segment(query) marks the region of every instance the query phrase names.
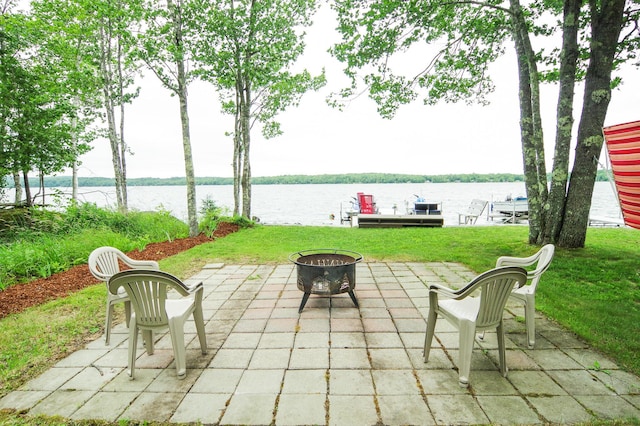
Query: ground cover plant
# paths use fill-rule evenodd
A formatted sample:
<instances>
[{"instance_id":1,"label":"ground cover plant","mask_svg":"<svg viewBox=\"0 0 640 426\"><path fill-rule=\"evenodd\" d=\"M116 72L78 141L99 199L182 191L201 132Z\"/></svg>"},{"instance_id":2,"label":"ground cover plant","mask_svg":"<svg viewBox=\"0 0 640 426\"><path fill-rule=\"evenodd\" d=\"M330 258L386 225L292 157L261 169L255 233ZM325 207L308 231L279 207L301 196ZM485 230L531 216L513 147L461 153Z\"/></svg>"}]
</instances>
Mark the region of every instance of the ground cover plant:
<instances>
[{"instance_id":1,"label":"ground cover plant","mask_svg":"<svg viewBox=\"0 0 640 426\"><path fill-rule=\"evenodd\" d=\"M333 227L259 226L234 233L210 243L203 244L160 261L161 268L185 279L210 262L245 263L287 263L290 253L313 248L338 248L361 252L367 262L393 261L426 262L460 262L479 272L494 266L496 258L501 255L525 256L534 253L539 248L527 244L527 228L518 226L458 227L434 229L368 229ZM543 278L538 291L537 309L574 331L594 347L609 355L628 371L640 375L640 361L636 355L640 349L640 298L638 256L638 231L625 229L589 229L586 248L574 250L558 249L551 267ZM99 337L103 333L105 288L98 284L72 295L0 320L0 361L2 365L0 396L18 387L88 341ZM0 424L65 424L61 421L27 419L15 414L0 415ZM17 350L23 363L12 362L18 355ZM79 425L103 424L75 422ZM618 421L605 424L623 424Z\"/></svg>"}]
</instances>

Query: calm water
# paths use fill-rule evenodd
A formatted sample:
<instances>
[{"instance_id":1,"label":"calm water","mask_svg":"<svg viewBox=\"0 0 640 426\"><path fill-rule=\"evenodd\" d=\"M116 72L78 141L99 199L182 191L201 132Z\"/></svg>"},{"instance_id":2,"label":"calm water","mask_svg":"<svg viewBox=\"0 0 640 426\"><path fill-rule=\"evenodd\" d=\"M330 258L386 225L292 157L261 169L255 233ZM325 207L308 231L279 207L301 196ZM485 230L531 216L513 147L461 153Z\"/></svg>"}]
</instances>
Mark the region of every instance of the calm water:
<instances>
[{"instance_id":1,"label":"calm water","mask_svg":"<svg viewBox=\"0 0 640 426\"><path fill-rule=\"evenodd\" d=\"M441 202L446 226L457 226L459 212L465 211L472 199L479 198L490 202L504 199L508 195L516 196L525 194L524 183L436 183L408 184L327 184L305 185L253 185L252 215L257 216L263 224L340 225L341 208L346 211L357 192L373 194L381 213L393 214L394 204L399 215L405 213L407 208L412 206L416 194L430 201ZM129 188L129 207L138 210L156 210L161 206L185 222L187 217L186 198L186 186L141 187L133 186ZM608 182L596 182L591 210L593 216L620 218L618 203L612 188ZM198 209L203 199L210 197L219 206L232 210L233 202L232 186L196 186ZM105 207L116 207L115 189L105 187L81 187L79 191L79 199ZM478 224L493 223L484 217L478 220ZM69 188L60 188L61 192L70 193Z\"/></svg>"}]
</instances>

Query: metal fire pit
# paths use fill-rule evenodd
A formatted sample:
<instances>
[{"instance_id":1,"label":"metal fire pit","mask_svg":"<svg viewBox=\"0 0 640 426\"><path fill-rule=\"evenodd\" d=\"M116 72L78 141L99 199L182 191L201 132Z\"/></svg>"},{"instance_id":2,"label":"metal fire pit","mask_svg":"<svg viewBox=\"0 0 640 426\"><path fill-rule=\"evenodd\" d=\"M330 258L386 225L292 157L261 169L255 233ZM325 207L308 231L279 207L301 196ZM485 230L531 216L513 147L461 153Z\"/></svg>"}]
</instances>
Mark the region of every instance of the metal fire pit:
<instances>
[{"instance_id":1,"label":"metal fire pit","mask_svg":"<svg viewBox=\"0 0 640 426\"><path fill-rule=\"evenodd\" d=\"M297 286L304 294L298 311L301 313L310 295L315 294L329 295L347 292L357 308L359 306L354 293L356 284L355 275L356 264L364 258L361 254L351 251L332 249L316 249L297 252L290 255L288 259L297 265Z\"/></svg>"}]
</instances>

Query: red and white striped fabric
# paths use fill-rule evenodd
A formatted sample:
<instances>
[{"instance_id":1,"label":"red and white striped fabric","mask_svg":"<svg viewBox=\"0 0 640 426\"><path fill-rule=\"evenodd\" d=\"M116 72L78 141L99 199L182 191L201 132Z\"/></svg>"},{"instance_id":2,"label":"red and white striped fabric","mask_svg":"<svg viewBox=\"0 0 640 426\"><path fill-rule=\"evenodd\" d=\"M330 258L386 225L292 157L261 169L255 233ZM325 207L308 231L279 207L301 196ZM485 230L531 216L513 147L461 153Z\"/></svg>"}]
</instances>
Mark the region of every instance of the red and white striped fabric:
<instances>
[{"instance_id":1,"label":"red and white striped fabric","mask_svg":"<svg viewBox=\"0 0 640 426\"><path fill-rule=\"evenodd\" d=\"M602 128L607 147L614 179L625 224L636 229L640 229L640 121L636 121Z\"/></svg>"}]
</instances>

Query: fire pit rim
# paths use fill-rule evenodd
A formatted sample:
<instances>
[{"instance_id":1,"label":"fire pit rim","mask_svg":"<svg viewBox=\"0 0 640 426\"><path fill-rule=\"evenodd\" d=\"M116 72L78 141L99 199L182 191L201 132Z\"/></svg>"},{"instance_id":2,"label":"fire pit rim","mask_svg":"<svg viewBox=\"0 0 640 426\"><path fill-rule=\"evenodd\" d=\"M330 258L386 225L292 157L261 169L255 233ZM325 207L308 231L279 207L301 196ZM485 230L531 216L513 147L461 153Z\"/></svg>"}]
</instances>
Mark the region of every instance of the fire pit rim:
<instances>
[{"instance_id":1,"label":"fire pit rim","mask_svg":"<svg viewBox=\"0 0 640 426\"><path fill-rule=\"evenodd\" d=\"M289 260L297 265L302 265L306 267L314 267L323 268L327 266L323 265L317 265L299 262L298 259L306 256L317 255L340 255L347 256L353 258L353 262L344 263L343 265L348 265L357 263L363 260L363 255L357 252L349 250L335 249L309 249L296 252L289 255ZM298 258L294 258L297 254Z\"/></svg>"}]
</instances>

